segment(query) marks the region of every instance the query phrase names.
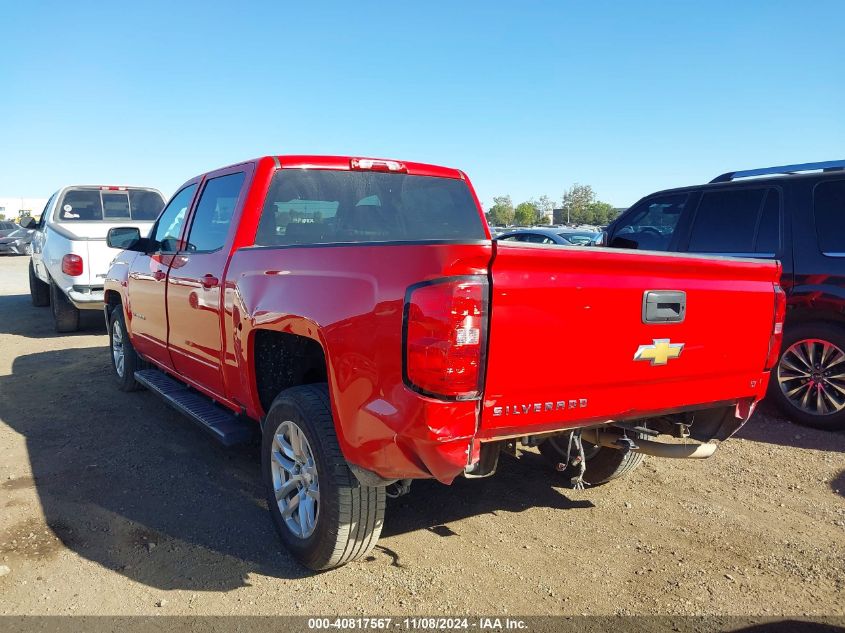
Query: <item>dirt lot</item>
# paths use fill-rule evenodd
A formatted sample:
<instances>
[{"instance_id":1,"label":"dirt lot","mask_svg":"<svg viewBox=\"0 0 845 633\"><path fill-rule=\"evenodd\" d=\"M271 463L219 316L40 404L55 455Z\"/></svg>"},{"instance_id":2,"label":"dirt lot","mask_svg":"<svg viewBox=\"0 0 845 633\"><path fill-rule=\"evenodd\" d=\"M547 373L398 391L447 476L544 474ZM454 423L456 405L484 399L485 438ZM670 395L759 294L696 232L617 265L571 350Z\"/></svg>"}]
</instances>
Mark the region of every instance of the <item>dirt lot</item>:
<instances>
[{"instance_id":1,"label":"dirt lot","mask_svg":"<svg viewBox=\"0 0 845 633\"><path fill-rule=\"evenodd\" d=\"M318 576L304 572L280 547L262 501L256 449L224 450L149 393L123 394L112 386L101 315L93 312L80 333L64 337L53 332L49 310L31 307L26 283L27 258L0 258L0 566L0 614L460 614L648 614L845 615L845 436L800 428L760 413L712 459L694 463L652 459L625 481L585 491L567 491L535 452L507 460L493 480L459 481L451 487L417 481L411 495L390 502L383 536L373 559Z\"/></svg>"}]
</instances>

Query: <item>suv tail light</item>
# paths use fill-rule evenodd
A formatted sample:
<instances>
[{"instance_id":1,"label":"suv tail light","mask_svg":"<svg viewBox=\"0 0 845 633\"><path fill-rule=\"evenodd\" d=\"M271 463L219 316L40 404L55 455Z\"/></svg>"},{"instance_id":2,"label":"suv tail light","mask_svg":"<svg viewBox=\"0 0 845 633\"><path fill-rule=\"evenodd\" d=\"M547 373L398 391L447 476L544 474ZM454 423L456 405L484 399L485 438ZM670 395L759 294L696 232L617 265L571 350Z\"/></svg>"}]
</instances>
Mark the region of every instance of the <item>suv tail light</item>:
<instances>
[{"instance_id":1,"label":"suv tail light","mask_svg":"<svg viewBox=\"0 0 845 633\"><path fill-rule=\"evenodd\" d=\"M403 346L404 380L407 386L425 395L454 400L472 399L480 394L483 363L486 345L487 303L488 286L486 278L478 276L465 276L442 279L410 286L406 294L404 313Z\"/></svg>"},{"instance_id":2,"label":"suv tail light","mask_svg":"<svg viewBox=\"0 0 845 633\"><path fill-rule=\"evenodd\" d=\"M786 295L782 288L777 284L774 285L775 293L774 320L767 361L764 369L768 371L772 369L777 363L783 337L783 327L786 310Z\"/></svg>"},{"instance_id":3,"label":"suv tail light","mask_svg":"<svg viewBox=\"0 0 845 633\"><path fill-rule=\"evenodd\" d=\"M62 257L61 269L63 273L69 276L79 276L83 274L83 260L79 255L73 254L67 254Z\"/></svg>"}]
</instances>

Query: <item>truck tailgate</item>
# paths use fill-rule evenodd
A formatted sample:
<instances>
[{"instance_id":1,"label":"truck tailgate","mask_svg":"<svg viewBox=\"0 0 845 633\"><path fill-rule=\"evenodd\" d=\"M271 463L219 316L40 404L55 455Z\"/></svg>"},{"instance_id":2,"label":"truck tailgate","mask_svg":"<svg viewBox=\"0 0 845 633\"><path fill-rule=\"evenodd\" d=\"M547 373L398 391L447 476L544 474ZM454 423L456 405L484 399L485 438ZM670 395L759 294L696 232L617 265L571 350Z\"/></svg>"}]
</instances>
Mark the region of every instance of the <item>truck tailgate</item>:
<instances>
[{"instance_id":1,"label":"truck tailgate","mask_svg":"<svg viewBox=\"0 0 845 633\"><path fill-rule=\"evenodd\" d=\"M766 382L765 368L774 318L774 284L779 280L780 266L778 262L637 252L603 248L543 247L498 243L493 265L486 379L479 437L499 437L567 428L612 419L636 418L700 404L733 402L761 394ZM682 322L644 322L644 297L648 291L671 291L685 295L650 295L659 298L685 297L685 311Z\"/></svg>"}]
</instances>

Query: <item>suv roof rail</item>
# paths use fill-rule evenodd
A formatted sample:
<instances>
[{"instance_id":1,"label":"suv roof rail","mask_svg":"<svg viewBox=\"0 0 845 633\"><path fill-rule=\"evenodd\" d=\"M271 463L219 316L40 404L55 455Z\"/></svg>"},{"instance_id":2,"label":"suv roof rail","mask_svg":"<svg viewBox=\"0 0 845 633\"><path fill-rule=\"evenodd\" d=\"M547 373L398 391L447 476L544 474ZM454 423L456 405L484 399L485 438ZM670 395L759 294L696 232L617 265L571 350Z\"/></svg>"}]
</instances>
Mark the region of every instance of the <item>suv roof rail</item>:
<instances>
[{"instance_id":1,"label":"suv roof rail","mask_svg":"<svg viewBox=\"0 0 845 633\"><path fill-rule=\"evenodd\" d=\"M845 160L837 160L833 161L827 161L779 166L739 171L729 172L722 174L709 182L713 183L728 182L740 178L776 174L794 174L800 172L819 170L830 171L837 171L845 169Z\"/></svg>"}]
</instances>

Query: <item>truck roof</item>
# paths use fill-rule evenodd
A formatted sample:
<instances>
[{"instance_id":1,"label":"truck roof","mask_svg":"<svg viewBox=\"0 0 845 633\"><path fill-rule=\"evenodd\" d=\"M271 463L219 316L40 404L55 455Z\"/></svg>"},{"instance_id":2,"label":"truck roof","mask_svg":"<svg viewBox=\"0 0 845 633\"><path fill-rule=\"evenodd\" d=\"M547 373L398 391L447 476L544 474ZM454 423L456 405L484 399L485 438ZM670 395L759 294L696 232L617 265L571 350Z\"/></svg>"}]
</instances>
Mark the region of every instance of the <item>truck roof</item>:
<instances>
[{"instance_id":1,"label":"truck roof","mask_svg":"<svg viewBox=\"0 0 845 633\"><path fill-rule=\"evenodd\" d=\"M392 163L402 166L401 172L413 175L461 179L465 179L464 173L458 169L430 164L364 156L303 155L297 154L293 155L269 155L248 161L243 161L229 166L231 167L250 162L258 162L265 159L275 161L280 168L303 169L325 169L348 170L352 169L352 161L373 161L380 164ZM388 169L384 171L393 171Z\"/></svg>"},{"instance_id":2,"label":"truck roof","mask_svg":"<svg viewBox=\"0 0 845 633\"><path fill-rule=\"evenodd\" d=\"M140 189L154 191L159 191L158 189L150 186L130 185L117 185L95 184L71 184L62 186L59 190L62 190L78 188L93 188L107 190Z\"/></svg>"}]
</instances>

